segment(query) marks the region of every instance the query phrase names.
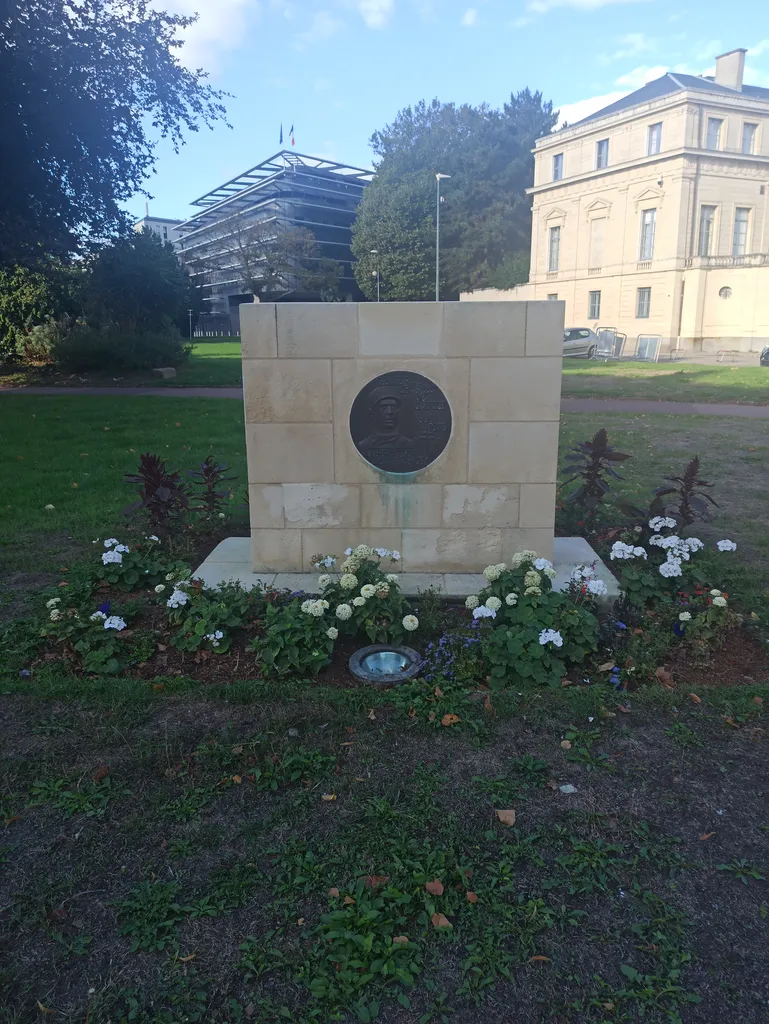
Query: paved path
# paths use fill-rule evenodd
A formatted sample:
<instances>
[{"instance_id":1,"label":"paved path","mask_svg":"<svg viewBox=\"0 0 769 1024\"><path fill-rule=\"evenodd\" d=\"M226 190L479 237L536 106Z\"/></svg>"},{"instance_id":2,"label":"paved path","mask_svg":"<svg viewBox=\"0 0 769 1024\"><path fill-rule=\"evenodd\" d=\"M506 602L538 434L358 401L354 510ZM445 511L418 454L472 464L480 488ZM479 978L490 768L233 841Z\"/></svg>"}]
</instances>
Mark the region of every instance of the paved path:
<instances>
[{"instance_id":1,"label":"paved path","mask_svg":"<svg viewBox=\"0 0 769 1024\"><path fill-rule=\"evenodd\" d=\"M588 398L562 397L561 408L563 412L612 412L636 414L661 414L722 416L754 419L769 419L769 406L760 406L718 403L673 402L623 398ZM43 395L102 396L121 397L130 396L186 398L221 398L242 400L242 389L238 387L193 387L177 388L101 386L78 387L32 386L30 387L0 388L0 395L20 394Z\"/></svg>"}]
</instances>

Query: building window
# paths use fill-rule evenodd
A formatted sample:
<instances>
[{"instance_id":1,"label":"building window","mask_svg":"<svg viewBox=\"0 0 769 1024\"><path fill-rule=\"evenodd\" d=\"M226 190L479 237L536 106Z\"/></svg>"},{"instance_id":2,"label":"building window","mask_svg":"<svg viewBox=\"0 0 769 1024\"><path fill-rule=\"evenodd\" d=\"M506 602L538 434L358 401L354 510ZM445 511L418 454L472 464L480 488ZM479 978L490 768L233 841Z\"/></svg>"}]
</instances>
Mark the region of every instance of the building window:
<instances>
[{"instance_id":1,"label":"building window","mask_svg":"<svg viewBox=\"0 0 769 1024\"><path fill-rule=\"evenodd\" d=\"M653 257L656 222L656 208L641 211L641 229L640 234L639 257L639 261L650 261Z\"/></svg>"},{"instance_id":2,"label":"building window","mask_svg":"<svg viewBox=\"0 0 769 1024\"><path fill-rule=\"evenodd\" d=\"M167 241L168 237L168 230L166 226L163 226L163 237L164 241Z\"/></svg>"},{"instance_id":3,"label":"building window","mask_svg":"<svg viewBox=\"0 0 769 1024\"><path fill-rule=\"evenodd\" d=\"M547 295L547 300L558 300L558 293L550 293L548 294Z\"/></svg>"},{"instance_id":4,"label":"building window","mask_svg":"<svg viewBox=\"0 0 769 1024\"><path fill-rule=\"evenodd\" d=\"M557 272L559 268L560 240L560 234L561 230L560 226L556 226L549 229L548 246L548 272Z\"/></svg>"},{"instance_id":5,"label":"building window","mask_svg":"<svg viewBox=\"0 0 769 1024\"><path fill-rule=\"evenodd\" d=\"M662 122L649 125L647 132L647 155L655 155L661 152Z\"/></svg>"},{"instance_id":6,"label":"building window","mask_svg":"<svg viewBox=\"0 0 769 1024\"><path fill-rule=\"evenodd\" d=\"M711 255L711 248L714 236L716 210L716 206L702 205L700 215L699 242L698 255L703 257Z\"/></svg>"},{"instance_id":7,"label":"building window","mask_svg":"<svg viewBox=\"0 0 769 1024\"><path fill-rule=\"evenodd\" d=\"M718 295L723 299L727 299L731 298L732 294L732 289L728 286L724 286L720 288Z\"/></svg>"},{"instance_id":8,"label":"building window","mask_svg":"<svg viewBox=\"0 0 769 1024\"><path fill-rule=\"evenodd\" d=\"M557 181L563 179L563 170L564 158L562 152L553 156L552 163L552 180Z\"/></svg>"},{"instance_id":9,"label":"building window","mask_svg":"<svg viewBox=\"0 0 769 1024\"><path fill-rule=\"evenodd\" d=\"M741 257L746 255L747 250L748 234L750 214L750 208L743 208L737 207L735 212L732 253L733 257Z\"/></svg>"},{"instance_id":10,"label":"building window","mask_svg":"<svg viewBox=\"0 0 769 1024\"><path fill-rule=\"evenodd\" d=\"M589 292L588 313L588 319L598 320L600 316L601 292L598 290Z\"/></svg>"},{"instance_id":11,"label":"building window","mask_svg":"<svg viewBox=\"0 0 769 1024\"><path fill-rule=\"evenodd\" d=\"M636 314L636 318L649 318L650 314L650 305L651 287L643 287L637 289Z\"/></svg>"},{"instance_id":12,"label":"building window","mask_svg":"<svg viewBox=\"0 0 769 1024\"><path fill-rule=\"evenodd\" d=\"M719 150L721 147L721 132L723 124L723 119L709 117L707 123L707 139L706 146L708 150Z\"/></svg>"},{"instance_id":13,"label":"building window","mask_svg":"<svg viewBox=\"0 0 769 1024\"><path fill-rule=\"evenodd\" d=\"M597 269L602 267L604 252L604 246L606 218L602 217L590 220L589 249L589 269Z\"/></svg>"},{"instance_id":14,"label":"building window","mask_svg":"<svg viewBox=\"0 0 769 1024\"><path fill-rule=\"evenodd\" d=\"M596 169L606 168L608 165L609 149L609 139L604 139L596 142L596 156L595 165Z\"/></svg>"},{"instance_id":15,"label":"building window","mask_svg":"<svg viewBox=\"0 0 769 1024\"><path fill-rule=\"evenodd\" d=\"M749 155L754 153L758 125L754 123L743 123L741 150L743 154Z\"/></svg>"}]
</instances>

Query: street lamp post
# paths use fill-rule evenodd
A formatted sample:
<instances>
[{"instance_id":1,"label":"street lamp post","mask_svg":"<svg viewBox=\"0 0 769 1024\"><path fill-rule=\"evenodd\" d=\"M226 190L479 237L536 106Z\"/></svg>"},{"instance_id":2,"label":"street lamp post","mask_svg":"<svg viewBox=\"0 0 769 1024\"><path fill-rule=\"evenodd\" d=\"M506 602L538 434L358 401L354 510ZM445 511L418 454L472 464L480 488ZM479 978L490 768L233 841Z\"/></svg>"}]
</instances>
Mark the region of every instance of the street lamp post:
<instances>
[{"instance_id":1,"label":"street lamp post","mask_svg":"<svg viewBox=\"0 0 769 1024\"><path fill-rule=\"evenodd\" d=\"M379 251L375 249L370 250L370 254L376 256L376 269L375 273L376 279L377 301L378 303L380 300L380 272Z\"/></svg>"},{"instance_id":2,"label":"street lamp post","mask_svg":"<svg viewBox=\"0 0 769 1024\"><path fill-rule=\"evenodd\" d=\"M436 242L435 285L435 301L439 302L439 290L440 286L439 275L439 260L440 238L440 205L441 201L440 190L440 183L442 179L447 179L452 176L440 173L436 173Z\"/></svg>"},{"instance_id":3,"label":"street lamp post","mask_svg":"<svg viewBox=\"0 0 769 1024\"><path fill-rule=\"evenodd\" d=\"M193 309L189 308L188 307L189 327L189 337L191 341L193 334Z\"/></svg>"}]
</instances>

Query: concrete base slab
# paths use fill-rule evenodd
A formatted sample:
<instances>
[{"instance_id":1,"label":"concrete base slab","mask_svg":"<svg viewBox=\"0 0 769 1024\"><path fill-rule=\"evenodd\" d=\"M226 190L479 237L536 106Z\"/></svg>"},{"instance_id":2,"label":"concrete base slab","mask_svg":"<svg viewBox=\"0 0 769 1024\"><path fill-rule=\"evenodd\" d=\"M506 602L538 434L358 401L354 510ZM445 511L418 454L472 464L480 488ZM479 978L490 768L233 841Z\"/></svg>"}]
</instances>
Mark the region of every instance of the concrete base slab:
<instances>
[{"instance_id":1,"label":"concrete base slab","mask_svg":"<svg viewBox=\"0 0 769 1024\"><path fill-rule=\"evenodd\" d=\"M193 577L202 581L206 586L214 587L226 582L238 582L247 591L254 587L306 592L312 594L320 593L317 583L319 573L255 573L249 570L251 556L250 539L246 537L230 537L221 542L195 571ZM620 594L617 580L585 539L580 537L562 538L556 537L554 544L554 565L557 575L553 582L554 589L561 590L567 588L573 569L580 565L593 566L597 577L606 583L608 593L598 603L608 610ZM439 592L448 599L461 600L482 590L487 583L481 573L399 573L399 581L404 594L413 597L431 588Z\"/></svg>"}]
</instances>

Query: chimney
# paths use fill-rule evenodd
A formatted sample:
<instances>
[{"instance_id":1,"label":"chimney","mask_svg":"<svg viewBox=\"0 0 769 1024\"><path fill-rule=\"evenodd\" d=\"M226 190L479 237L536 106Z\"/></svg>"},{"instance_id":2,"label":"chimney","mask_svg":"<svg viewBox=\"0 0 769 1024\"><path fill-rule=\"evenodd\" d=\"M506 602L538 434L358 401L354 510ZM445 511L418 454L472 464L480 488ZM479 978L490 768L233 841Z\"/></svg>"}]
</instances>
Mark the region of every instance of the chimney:
<instances>
[{"instance_id":1,"label":"chimney","mask_svg":"<svg viewBox=\"0 0 769 1024\"><path fill-rule=\"evenodd\" d=\"M746 49L740 48L728 52L716 57L715 82L720 85L738 91L742 91L743 78Z\"/></svg>"}]
</instances>

